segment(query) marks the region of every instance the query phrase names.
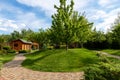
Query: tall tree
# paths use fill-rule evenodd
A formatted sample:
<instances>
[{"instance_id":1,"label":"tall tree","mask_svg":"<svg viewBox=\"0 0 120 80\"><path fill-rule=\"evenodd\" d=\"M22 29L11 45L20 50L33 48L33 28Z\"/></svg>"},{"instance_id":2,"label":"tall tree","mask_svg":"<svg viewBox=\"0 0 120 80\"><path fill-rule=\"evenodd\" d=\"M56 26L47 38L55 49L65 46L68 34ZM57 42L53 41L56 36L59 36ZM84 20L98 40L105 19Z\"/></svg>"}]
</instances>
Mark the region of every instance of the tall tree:
<instances>
[{"instance_id":1,"label":"tall tree","mask_svg":"<svg viewBox=\"0 0 120 80\"><path fill-rule=\"evenodd\" d=\"M53 35L55 39L54 38L55 44L60 44L60 42L67 44L66 45L66 51L68 49L68 45L70 42L72 37L73 37L72 33L73 33L71 29L72 29L73 25L72 26L71 16L73 11L73 7L74 3L73 0L71 0L71 1L70 5L68 5L66 4L66 0L60 0L60 5L58 8L55 4L54 8L55 7L56 10L57 8L57 13L53 15L52 16L52 20L53 18L52 23L51 29L52 35Z\"/></svg>"},{"instance_id":2,"label":"tall tree","mask_svg":"<svg viewBox=\"0 0 120 80\"><path fill-rule=\"evenodd\" d=\"M79 42L82 48L83 46L83 44L87 42L91 37L91 32L92 24L94 23L90 23L85 16L84 13L80 14L76 11L74 13L73 11L72 20L74 28L73 27L74 30L72 31L76 33L75 34L77 42Z\"/></svg>"},{"instance_id":3,"label":"tall tree","mask_svg":"<svg viewBox=\"0 0 120 80\"><path fill-rule=\"evenodd\" d=\"M120 13L119 13L117 18L116 18L112 28L113 41L116 42L117 42L118 46L119 49L120 47Z\"/></svg>"},{"instance_id":4,"label":"tall tree","mask_svg":"<svg viewBox=\"0 0 120 80\"><path fill-rule=\"evenodd\" d=\"M22 29L20 34L22 39L28 40L32 40L30 38L31 34L35 33L30 29L26 30L27 29Z\"/></svg>"},{"instance_id":5,"label":"tall tree","mask_svg":"<svg viewBox=\"0 0 120 80\"><path fill-rule=\"evenodd\" d=\"M48 41L47 36L47 34L45 30L41 29L40 28L39 32L35 32L29 36L31 36L31 41L34 41L38 43L39 45L39 50L44 47L45 43L46 45Z\"/></svg>"},{"instance_id":6,"label":"tall tree","mask_svg":"<svg viewBox=\"0 0 120 80\"><path fill-rule=\"evenodd\" d=\"M100 31L96 31L96 29L94 29L92 33L92 41L95 42L102 42L106 40L106 38L104 32Z\"/></svg>"},{"instance_id":7,"label":"tall tree","mask_svg":"<svg viewBox=\"0 0 120 80\"><path fill-rule=\"evenodd\" d=\"M19 31L14 31L11 33L11 37L10 41L17 39L20 39L21 37L21 35Z\"/></svg>"},{"instance_id":8,"label":"tall tree","mask_svg":"<svg viewBox=\"0 0 120 80\"><path fill-rule=\"evenodd\" d=\"M2 36L1 34L0 39L0 50L2 50L4 41L5 41L3 37Z\"/></svg>"}]
</instances>

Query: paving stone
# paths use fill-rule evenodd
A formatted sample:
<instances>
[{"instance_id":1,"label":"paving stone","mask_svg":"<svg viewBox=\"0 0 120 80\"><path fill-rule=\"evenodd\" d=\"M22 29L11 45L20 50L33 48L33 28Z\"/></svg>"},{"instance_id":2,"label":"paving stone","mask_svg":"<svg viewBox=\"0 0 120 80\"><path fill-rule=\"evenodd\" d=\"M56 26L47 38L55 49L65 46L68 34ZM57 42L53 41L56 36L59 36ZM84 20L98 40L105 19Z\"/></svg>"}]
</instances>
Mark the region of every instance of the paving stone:
<instances>
[{"instance_id":1,"label":"paving stone","mask_svg":"<svg viewBox=\"0 0 120 80\"><path fill-rule=\"evenodd\" d=\"M28 69L27 69L23 67L21 67L21 63L26 59L23 55L24 54L18 54L13 60L9 62L4 65L1 71L1 76L4 78L0 78L0 80L84 80L83 76L84 74L84 72L72 72L74 73L70 72L65 72L67 73L59 72L45 72L35 71Z\"/></svg>"}]
</instances>

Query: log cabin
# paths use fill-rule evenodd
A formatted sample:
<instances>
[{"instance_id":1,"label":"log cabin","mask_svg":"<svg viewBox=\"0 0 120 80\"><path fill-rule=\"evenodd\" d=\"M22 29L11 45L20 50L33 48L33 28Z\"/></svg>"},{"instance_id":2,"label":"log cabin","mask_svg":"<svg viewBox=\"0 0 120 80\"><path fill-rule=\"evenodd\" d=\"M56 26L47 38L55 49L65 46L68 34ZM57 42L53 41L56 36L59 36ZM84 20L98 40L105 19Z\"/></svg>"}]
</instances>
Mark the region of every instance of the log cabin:
<instances>
[{"instance_id":1,"label":"log cabin","mask_svg":"<svg viewBox=\"0 0 120 80\"><path fill-rule=\"evenodd\" d=\"M20 39L15 40L10 42L11 49L18 51L23 50L31 50L33 46L34 47L36 48L34 49L38 49L39 47L39 45L38 44L34 42L34 43L26 41L27 40Z\"/></svg>"}]
</instances>

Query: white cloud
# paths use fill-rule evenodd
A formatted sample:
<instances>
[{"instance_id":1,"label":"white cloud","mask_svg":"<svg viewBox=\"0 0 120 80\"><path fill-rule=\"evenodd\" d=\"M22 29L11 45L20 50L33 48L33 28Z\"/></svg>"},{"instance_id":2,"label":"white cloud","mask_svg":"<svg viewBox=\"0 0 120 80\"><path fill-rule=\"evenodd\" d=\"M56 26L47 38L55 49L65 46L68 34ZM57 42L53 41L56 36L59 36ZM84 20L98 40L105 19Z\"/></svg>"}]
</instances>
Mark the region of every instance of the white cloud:
<instances>
[{"instance_id":1,"label":"white cloud","mask_svg":"<svg viewBox=\"0 0 120 80\"><path fill-rule=\"evenodd\" d=\"M105 6L110 4L112 2L109 0L99 0L99 4L102 6Z\"/></svg>"},{"instance_id":2,"label":"white cloud","mask_svg":"<svg viewBox=\"0 0 120 80\"><path fill-rule=\"evenodd\" d=\"M20 31L20 30L24 28L27 29L29 28L33 30L37 30L41 28L45 29L49 27L50 27L51 23L50 25L47 21L46 23L46 20L37 18L35 14L33 13L22 13L16 16L17 20L16 21L14 20L5 19L1 18L0 21L0 28L1 26L0 30L2 31L6 31L11 32L14 30Z\"/></svg>"},{"instance_id":3,"label":"white cloud","mask_svg":"<svg viewBox=\"0 0 120 80\"><path fill-rule=\"evenodd\" d=\"M19 31L20 29L25 27L26 26L22 24L24 23L18 23L17 21L6 19L1 18L0 21L0 30L2 31L13 32L11 31L15 30Z\"/></svg>"},{"instance_id":4,"label":"white cloud","mask_svg":"<svg viewBox=\"0 0 120 80\"><path fill-rule=\"evenodd\" d=\"M37 7L40 9L45 12L46 16L50 16L49 17L53 14L54 14L56 10L54 9L54 5L59 5L59 0L17 0L18 2L24 4L28 6ZM74 0L75 5L74 6L75 10L81 10L82 8L87 6L87 4L92 0ZM69 4L71 0L67 0L68 5Z\"/></svg>"},{"instance_id":5,"label":"white cloud","mask_svg":"<svg viewBox=\"0 0 120 80\"><path fill-rule=\"evenodd\" d=\"M90 20L94 22L95 22L95 27L96 25L97 30L101 30L105 32L111 28L111 27L114 22L114 21L117 17L117 15L120 10L120 8L116 8L118 9L114 9L109 12L108 12L101 10L94 10L92 14L89 15ZM94 16L93 14L94 12ZM100 22L100 20L101 20L101 21Z\"/></svg>"},{"instance_id":6,"label":"white cloud","mask_svg":"<svg viewBox=\"0 0 120 80\"><path fill-rule=\"evenodd\" d=\"M35 15L37 14L33 12L24 12L18 7L13 6L15 5L11 5L7 4L9 6L5 6L7 5L5 4L1 4L0 2L0 11L5 10L9 12L12 12L13 15L14 13L15 19L10 19L6 17L1 18L1 17L0 18L3 21L0 21L0 27L2 27L0 30L4 30L5 32L5 30L9 32L12 32L14 30L20 31L21 29L26 28L26 29L29 28L33 30L37 30L41 28L45 29L51 26L50 20L48 23L48 20L45 18L39 18ZM59 5L59 0L17 0L18 2L26 5L29 6L36 8L38 8L42 11L45 12L45 13L48 18L52 17L50 16L55 13L54 5ZM75 10L79 10L87 5L87 2L91 0L84 0L80 1L78 0L74 0L75 2ZM68 5L70 2L70 0L67 0ZM4 14L0 14L0 16L2 16L4 16ZM4 26L4 29L1 29L3 28Z\"/></svg>"},{"instance_id":7,"label":"white cloud","mask_svg":"<svg viewBox=\"0 0 120 80\"><path fill-rule=\"evenodd\" d=\"M46 15L52 16L50 15L53 14L55 12L54 5L55 4L59 5L59 1L57 0L17 0L18 2L24 4L28 6L37 7L39 8L46 13Z\"/></svg>"},{"instance_id":8,"label":"white cloud","mask_svg":"<svg viewBox=\"0 0 120 80\"><path fill-rule=\"evenodd\" d=\"M92 20L97 20L101 18L105 18L107 14L105 11L101 10L92 10L92 13L88 15L91 15L88 17ZM94 14L94 15L93 16L93 14Z\"/></svg>"},{"instance_id":9,"label":"white cloud","mask_svg":"<svg viewBox=\"0 0 120 80\"><path fill-rule=\"evenodd\" d=\"M0 31L3 31L9 33L13 32L15 30L19 31L24 28L27 29L29 28L33 30L37 30L41 28L45 29L49 27L50 27L51 24L50 23L46 21L46 19L41 18L37 17L35 13L33 12L25 12L18 8L14 7L10 5L9 5L5 7L4 8L4 4L2 5L0 5L0 11L5 10L9 12L16 12L14 13L13 13L15 18L11 19L6 16L10 16L9 15L5 16L7 15L3 16L5 15L0 13Z\"/></svg>"},{"instance_id":10,"label":"white cloud","mask_svg":"<svg viewBox=\"0 0 120 80\"><path fill-rule=\"evenodd\" d=\"M7 3L6 4L0 3L0 11L5 10L9 12L15 13L19 12L19 8L17 7L15 7Z\"/></svg>"},{"instance_id":11,"label":"white cloud","mask_svg":"<svg viewBox=\"0 0 120 80\"><path fill-rule=\"evenodd\" d=\"M27 10L29 11L24 12L25 9L21 9L19 8L20 6L17 7L13 5L9 5L3 4L0 3L0 10L2 13L2 10L6 10L14 15L15 19L10 19L3 15L5 14L0 13L0 16L5 17L3 18L0 17L0 30L3 31L9 31L18 30L18 31L24 28L29 28L33 30L37 30L41 28L43 28L45 29L51 26L51 24L49 20L46 19L50 19L51 15L55 13L54 4L59 5L59 0L15 0L22 4L36 8L36 10L38 9L46 14L45 18L41 18L37 16L38 14L37 12L31 11ZM100 30L100 29L105 31L111 27L111 25L114 21L114 20L117 16L117 14L120 10L120 8L115 7L119 0L74 0L75 3L74 8L76 10L80 12L82 11L86 11L87 12L86 16L88 16L87 18L91 21L89 22L94 22L98 30ZM70 0L67 0L68 5L70 2ZM42 16L41 14L40 16Z\"/></svg>"},{"instance_id":12,"label":"white cloud","mask_svg":"<svg viewBox=\"0 0 120 80\"><path fill-rule=\"evenodd\" d=\"M0 30L3 31L7 31L7 29L5 28L1 28L0 26Z\"/></svg>"},{"instance_id":13,"label":"white cloud","mask_svg":"<svg viewBox=\"0 0 120 80\"><path fill-rule=\"evenodd\" d=\"M42 19L37 17L34 13L30 12L28 13L21 13L20 15L16 16L18 21L25 24L27 28L34 29L32 30L37 29L43 28L44 29L45 29L49 27L50 27L51 24L44 19L42 17Z\"/></svg>"},{"instance_id":14,"label":"white cloud","mask_svg":"<svg viewBox=\"0 0 120 80\"><path fill-rule=\"evenodd\" d=\"M115 3L119 2L119 0L99 0L98 4L103 7L107 8L111 8L115 6Z\"/></svg>"},{"instance_id":15,"label":"white cloud","mask_svg":"<svg viewBox=\"0 0 120 80\"><path fill-rule=\"evenodd\" d=\"M74 0L75 4L74 6L75 10L79 11L80 10L84 10L85 7L88 6L89 2L92 2L94 0Z\"/></svg>"}]
</instances>

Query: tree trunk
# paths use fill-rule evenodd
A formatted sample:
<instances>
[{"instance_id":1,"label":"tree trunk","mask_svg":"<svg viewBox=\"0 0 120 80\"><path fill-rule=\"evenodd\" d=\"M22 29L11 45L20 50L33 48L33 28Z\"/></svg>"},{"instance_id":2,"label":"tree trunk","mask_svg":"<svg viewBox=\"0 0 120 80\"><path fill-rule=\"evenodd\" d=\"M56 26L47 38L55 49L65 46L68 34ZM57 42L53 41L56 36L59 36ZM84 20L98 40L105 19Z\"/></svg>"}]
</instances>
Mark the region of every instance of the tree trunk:
<instances>
[{"instance_id":1,"label":"tree trunk","mask_svg":"<svg viewBox=\"0 0 120 80\"><path fill-rule=\"evenodd\" d=\"M66 41L66 52L68 49L68 43Z\"/></svg>"},{"instance_id":2,"label":"tree trunk","mask_svg":"<svg viewBox=\"0 0 120 80\"><path fill-rule=\"evenodd\" d=\"M41 44L39 42L39 52L41 49Z\"/></svg>"},{"instance_id":3,"label":"tree trunk","mask_svg":"<svg viewBox=\"0 0 120 80\"><path fill-rule=\"evenodd\" d=\"M80 43L82 49L84 47L83 44L84 43Z\"/></svg>"},{"instance_id":4,"label":"tree trunk","mask_svg":"<svg viewBox=\"0 0 120 80\"><path fill-rule=\"evenodd\" d=\"M0 44L0 50L4 49L3 48L2 44Z\"/></svg>"}]
</instances>

